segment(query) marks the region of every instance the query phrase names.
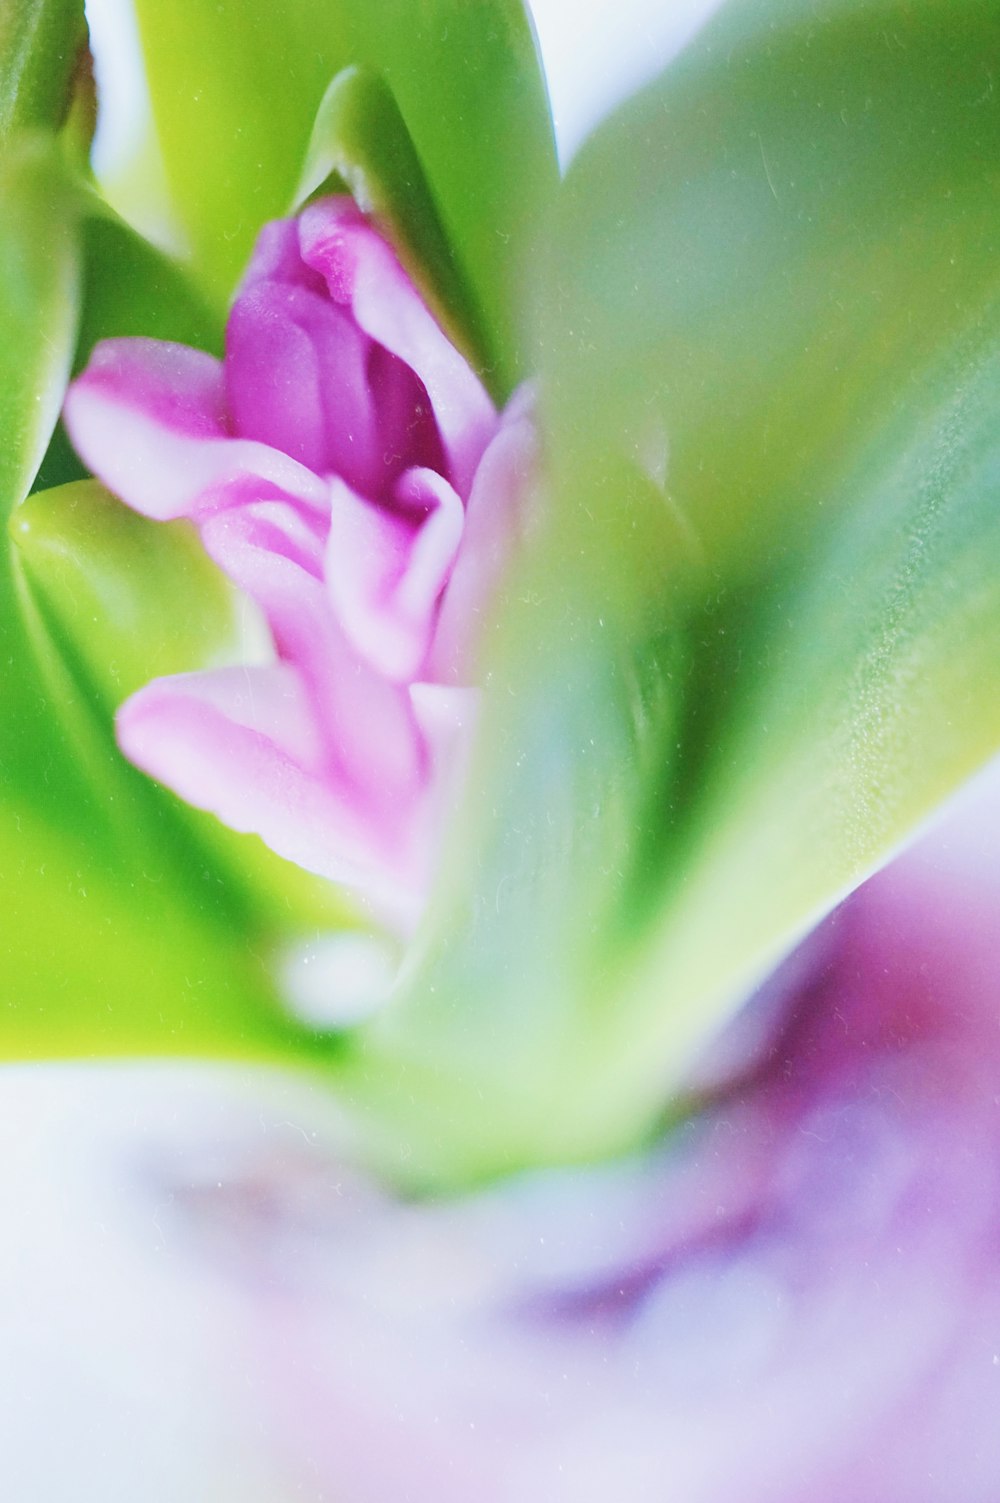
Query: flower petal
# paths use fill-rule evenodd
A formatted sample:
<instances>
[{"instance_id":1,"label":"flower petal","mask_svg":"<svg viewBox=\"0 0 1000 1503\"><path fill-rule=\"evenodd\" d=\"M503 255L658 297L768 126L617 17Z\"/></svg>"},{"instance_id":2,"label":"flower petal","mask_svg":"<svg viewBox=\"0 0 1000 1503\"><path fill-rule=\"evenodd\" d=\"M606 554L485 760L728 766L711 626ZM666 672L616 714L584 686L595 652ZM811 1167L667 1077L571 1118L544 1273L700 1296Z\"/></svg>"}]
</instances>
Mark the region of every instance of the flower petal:
<instances>
[{"instance_id":1,"label":"flower petal","mask_svg":"<svg viewBox=\"0 0 1000 1503\"><path fill-rule=\"evenodd\" d=\"M400 683L415 679L428 652L438 603L461 542L464 517L461 501L449 483L430 469L412 469L401 478L396 488L396 509L370 504L337 479L331 481L331 522L326 557L326 582L333 611L355 649L376 672Z\"/></svg>"},{"instance_id":2,"label":"flower petal","mask_svg":"<svg viewBox=\"0 0 1000 1503\"><path fill-rule=\"evenodd\" d=\"M67 427L77 451L94 474L128 505L157 520L196 515L207 492L249 475L274 484L316 505L325 505L325 489L318 477L288 456L259 442L230 438L226 422L222 363L202 352L156 340L131 338L104 341L95 348L88 366L70 388L64 409Z\"/></svg>"},{"instance_id":3,"label":"flower petal","mask_svg":"<svg viewBox=\"0 0 1000 1503\"><path fill-rule=\"evenodd\" d=\"M374 819L392 820L418 792L426 779L425 752L408 698L397 686L381 678L358 656L333 617L322 578L320 546L297 508L288 502L275 499L216 512L202 524L203 545L228 576L264 609L281 660L295 665L309 689L315 718L329 761L367 803Z\"/></svg>"},{"instance_id":4,"label":"flower petal","mask_svg":"<svg viewBox=\"0 0 1000 1503\"><path fill-rule=\"evenodd\" d=\"M449 478L461 496L466 496L477 464L497 422L493 405L465 358L457 351L436 322L388 244L370 226L353 203L345 198L326 198L307 207L298 220L300 250L306 265L323 274L333 300L349 306L359 326L374 340L413 369L428 392L449 463Z\"/></svg>"},{"instance_id":5,"label":"flower petal","mask_svg":"<svg viewBox=\"0 0 1000 1503\"><path fill-rule=\"evenodd\" d=\"M374 824L350 783L332 777L314 724L308 691L293 666L280 664L228 668L155 680L124 703L117 720L118 740L127 757L190 803L212 813L236 831L257 834L274 852L321 876L359 888L374 899L376 910L397 917L411 910L413 898L406 841L381 839L387 831Z\"/></svg>"},{"instance_id":6,"label":"flower petal","mask_svg":"<svg viewBox=\"0 0 1000 1503\"><path fill-rule=\"evenodd\" d=\"M280 449L318 474L339 473L360 489L382 480L383 466L367 372L370 342L328 297L289 283L260 280L236 298L227 327L225 372L229 409L236 433Z\"/></svg>"}]
</instances>

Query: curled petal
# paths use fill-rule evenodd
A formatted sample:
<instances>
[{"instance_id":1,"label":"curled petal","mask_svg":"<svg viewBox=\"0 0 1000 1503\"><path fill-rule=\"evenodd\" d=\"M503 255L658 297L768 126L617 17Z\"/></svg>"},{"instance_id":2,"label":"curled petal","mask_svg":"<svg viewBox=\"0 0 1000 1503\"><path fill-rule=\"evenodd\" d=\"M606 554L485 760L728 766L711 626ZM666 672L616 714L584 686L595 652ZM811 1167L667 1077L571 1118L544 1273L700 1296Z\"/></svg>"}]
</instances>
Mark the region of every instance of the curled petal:
<instances>
[{"instance_id":1,"label":"curled petal","mask_svg":"<svg viewBox=\"0 0 1000 1503\"><path fill-rule=\"evenodd\" d=\"M470 366L443 333L388 244L373 230L350 200L331 198L310 205L298 220L301 254L307 266L323 274L333 300L350 307L356 321L368 336L407 364L420 378L429 396L448 461L450 479L460 495L467 495L475 469L497 422L493 405Z\"/></svg>"},{"instance_id":2,"label":"curled petal","mask_svg":"<svg viewBox=\"0 0 1000 1503\"><path fill-rule=\"evenodd\" d=\"M349 782L335 778L326 762L316 731L307 689L293 666L280 664L229 668L156 679L125 702L117 718L117 733L122 750L131 760L191 804L212 813L237 832L258 834L274 852L314 873L365 892L377 912L398 920L413 909L412 859L406 841L374 823Z\"/></svg>"},{"instance_id":3,"label":"curled petal","mask_svg":"<svg viewBox=\"0 0 1000 1503\"><path fill-rule=\"evenodd\" d=\"M231 438L226 423L222 364L204 353L161 341L132 338L105 341L97 346L85 371L70 388L65 405L66 426L81 458L108 488L139 512L157 520L197 516L210 492L245 477L281 487L314 505L325 504L325 488L317 476L290 457L259 442Z\"/></svg>"},{"instance_id":4,"label":"curled petal","mask_svg":"<svg viewBox=\"0 0 1000 1503\"><path fill-rule=\"evenodd\" d=\"M326 582L333 611L355 649L377 672L400 683L416 678L427 654L438 603L461 542L464 519L462 503L449 483L430 469L412 469L397 484L395 509L369 504L336 478L331 483L331 524L326 556Z\"/></svg>"},{"instance_id":5,"label":"curled petal","mask_svg":"<svg viewBox=\"0 0 1000 1503\"><path fill-rule=\"evenodd\" d=\"M379 676L357 654L331 613L321 574L321 555L314 536L297 508L287 502L273 500L217 512L201 526L205 548L233 582L260 605L271 629L280 659L295 666L308 690L326 754L337 775L349 782L374 819L392 820L421 789L426 776L423 746L408 698L398 687Z\"/></svg>"}]
</instances>

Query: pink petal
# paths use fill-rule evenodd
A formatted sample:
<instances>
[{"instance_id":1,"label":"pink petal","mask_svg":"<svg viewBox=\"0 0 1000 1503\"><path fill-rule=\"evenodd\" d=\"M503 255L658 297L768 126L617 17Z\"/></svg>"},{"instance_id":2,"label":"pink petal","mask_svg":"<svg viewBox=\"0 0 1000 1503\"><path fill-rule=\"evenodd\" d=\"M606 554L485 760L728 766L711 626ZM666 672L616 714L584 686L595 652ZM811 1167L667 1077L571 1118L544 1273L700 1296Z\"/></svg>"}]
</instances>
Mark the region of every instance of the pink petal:
<instances>
[{"instance_id":1,"label":"pink petal","mask_svg":"<svg viewBox=\"0 0 1000 1503\"><path fill-rule=\"evenodd\" d=\"M229 437L225 423L222 363L201 352L160 341L132 338L105 341L97 346L85 371L70 387L65 406L66 425L78 453L94 474L128 505L157 520L196 515L207 493L249 476L280 487L314 505L325 505L325 488L317 476L291 458L263 444Z\"/></svg>"},{"instance_id":2,"label":"pink petal","mask_svg":"<svg viewBox=\"0 0 1000 1503\"><path fill-rule=\"evenodd\" d=\"M381 483L383 472L367 371L370 342L324 291L322 296L300 286L274 281L258 281L236 299L227 327L225 373L230 412L237 435L262 441L285 452L319 474L340 473L357 487L367 488L373 478Z\"/></svg>"},{"instance_id":3,"label":"pink petal","mask_svg":"<svg viewBox=\"0 0 1000 1503\"><path fill-rule=\"evenodd\" d=\"M237 293L237 299L251 288L262 282L278 282L305 288L326 297L326 283L320 274L305 264L300 253L297 219L280 219L265 223L259 233Z\"/></svg>"},{"instance_id":4,"label":"pink petal","mask_svg":"<svg viewBox=\"0 0 1000 1503\"><path fill-rule=\"evenodd\" d=\"M228 405L235 433L276 447L317 473L325 469L325 425L315 352L310 337L296 323L297 302L308 300L319 301L302 289L263 282L236 299L227 324L225 370Z\"/></svg>"},{"instance_id":5,"label":"pink petal","mask_svg":"<svg viewBox=\"0 0 1000 1503\"><path fill-rule=\"evenodd\" d=\"M451 682L467 680L476 659L482 632L489 620L496 593L524 527L524 511L538 473L538 437L531 413L532 392L524 387L513 398L502 416L500 428L487 448L473 483L467 507L462 543L442 602L429 666L433 678Z\"/></svg>"},{"instance_id":6,"label":"pink petal","mask_svg":"<svg viewBox=\"0 0 1000 1503\"><path fill-rule=\"evenodd\" d=\"M489 397L466 361L440 329L393 252L349 199L327 198L308 206L299 218L299 243L305 264L322 273L333 299L350 307L358 324L370 337L409 365L421 380L429 396L449 462L450 478L460 495L466 496L477 464L497 420Z\"/></svg>"},{"instance_id":7,"label":"pink petal","mask_svg":"<svg viewBox=\"0 0 1000 1503\"><path fill-rule=\"evenodd\" d=\"M330 763L369 805L373 819L391 819L417 794L426 781L425 753L409 701L401 690L379 676L358 656L333 617L322 577L320 544L296 506L276 499L217 512L202 523L202 539L207 550L232 581L259 603L266 615L280 658L295 665L308 689L313 711Z\"/></svg>"},{"instance_id":8,"label":"pink petal","mask_svg":"<svg viewBox=\"0 0 1000 1503\"><path fill-rule=\"evenodd\" d=\"M336 780L322 760L322 747L316 734L308 690L292 666L277 664L262 667L222 669L155 680L128 700L118 713L117 730L122 751L135 763L193 805L212 813L234 830L258 835L275 853L319 875L364 890L379 911L396 919L411 912L414 903L410 855L404 838L375 826L350 785Z\"/></svg>"},{"instance_id":9,"label":"pink petal","mask_svg":"<svg viewBox=\"0 0 1000 1503\"><path fill-rule=\"evenodd\" d=\"M358 496L339 480L331 480L331 522L326 557L326 580L333 611L355 649L377 673L401 683L416 677L427 654L439 599L459 548L464 520L462 503L447 481L429 469L408 470L396 487L397 508L374 505Z\"/></svg>"}]
</instances>

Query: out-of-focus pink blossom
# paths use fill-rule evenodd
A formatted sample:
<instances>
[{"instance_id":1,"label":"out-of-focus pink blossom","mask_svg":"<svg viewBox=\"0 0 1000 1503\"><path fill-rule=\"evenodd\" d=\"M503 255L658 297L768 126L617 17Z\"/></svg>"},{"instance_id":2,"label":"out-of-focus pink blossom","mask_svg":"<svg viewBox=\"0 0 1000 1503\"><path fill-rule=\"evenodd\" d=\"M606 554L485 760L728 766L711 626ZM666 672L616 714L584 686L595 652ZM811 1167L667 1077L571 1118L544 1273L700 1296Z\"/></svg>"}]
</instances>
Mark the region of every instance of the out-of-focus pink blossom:
<instances>
[{"instance_id":1,"label":"out-of-focus pink blossom","mask_svg":"<svg viewBox=\"0 0 1000 1503\"><path fill-rule=\"evenodd\" d=\"M246 1366L257 1373L269 1426L298 1497L375 1503L401 1496L496 1503L733 1503L835 1503L992 1503L1000 1494L1000 1092L1000 1033L995 953L1000 874L987 834L1000 807L996 782L992 809L976 803L856 895L825 926L769 995L752 1003L762 1027L738 1026L722 1070L713 1061L714 1096L655 1151L613 1165L528 1175L463 1200L400 1204L340 1162L306 1154L314 1178L282 1215L213 1219L199 1194L185 1212L221 1262L222 1287L242 1284L246 1299ZM993 864L977 868L961 856L976 841Z\"/></svg>"},{"instance_id":2,"label":"out-of-focus pink blossom","mask_svg":"<svg viewBox=\"0 0 1000 1503\"><path fill-rule=\"evenodd\" d=\"M129 506L154 519L189 518L215 562L261 607L273 639L275 660L157 679L127 701L117 717L120 745L134 763L237 830L254 832L283 857L356 889L381 917L408 928L422 907L454 761L473 717L476 646L494 585L505 560L533 460L534 432L523 396L500 418L475 374L438 326L388 244L348 199L329 198L264 228L229 319L224 361L182 346L143 338L100 343L66 401L66 420L77 449L92 471Z\"/></svg>"}]
</instances>

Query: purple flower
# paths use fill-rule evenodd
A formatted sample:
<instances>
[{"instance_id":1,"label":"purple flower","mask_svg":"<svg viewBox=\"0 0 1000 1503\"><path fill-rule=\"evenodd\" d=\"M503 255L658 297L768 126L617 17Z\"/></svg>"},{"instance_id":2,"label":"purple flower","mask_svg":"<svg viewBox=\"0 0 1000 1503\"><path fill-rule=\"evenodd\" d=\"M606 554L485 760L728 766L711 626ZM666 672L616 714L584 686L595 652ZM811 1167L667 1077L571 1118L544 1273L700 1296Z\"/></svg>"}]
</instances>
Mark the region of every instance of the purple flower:
<instances>
[{"instance_id":1,"label":"purple flower","mask_svg":"<svg viewBox=\"0 0 1000 1503\"><path fill-rule=\"evenodd\" d=\"M237 830L253 832L289 861L354 888L381 918L406 929L421 911L455 761L472 719L477 636L513 532L533 461L534 433L523 397L500 419L474 372L435 322L389 245L347 199L328 198L264 229L229 318L224 361L182 346L143 338L101 343L67 397L66 422L80 454L96 475L128 505L154 519L190 518L215 562L262 610L273 640L274 660L156 679L129 700L117 716L121 749L141 768Z\"/></svg>"}]
</instances>

